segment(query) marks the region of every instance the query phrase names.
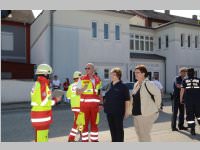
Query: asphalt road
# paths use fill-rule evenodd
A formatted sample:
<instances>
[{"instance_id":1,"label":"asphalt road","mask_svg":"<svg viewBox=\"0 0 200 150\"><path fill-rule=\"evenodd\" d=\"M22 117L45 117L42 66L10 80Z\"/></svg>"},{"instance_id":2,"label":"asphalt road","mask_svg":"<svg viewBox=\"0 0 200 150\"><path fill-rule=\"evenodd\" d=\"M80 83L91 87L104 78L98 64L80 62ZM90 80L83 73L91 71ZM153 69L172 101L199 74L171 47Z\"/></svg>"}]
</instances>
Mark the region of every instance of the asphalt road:
<instances>
[{"instance_id":1,"label":"asphalt road","mask_svg":"<svg viewBox=\"0 0 200 150\"><path fill-rule=\"evenodd\" d=\"M34 131L31 125L30 120L30 108L22 104L21 107L10 106L6 108L2 106L1 115L1 142L30 142L34 141ZM153 128L152 133L152 141L164 141L168 142L173 141L177 142L178 141L190 141L188 142L195 141L200 141L200 128L197 126L197 135L194 137L191 136L189 132L186 131L172 132L170 128L171 116L171 101L164 101L164 111L160 113L160 115ZM61 104L53 107L53 123L51 126L49 134L49 142L67 142L67 136L69 133L72 126L73 120L73 114L70 109L69 105ZM105 115L102 110L100 114L99 135L99 141L104 142L110 142L110 135L107 120ZM125 141L137 141L137 137L135 133L132 118L131 116L124 121L125 137ZM13 107L17 109L13 109Z\"/></svg>"}]
</instances>

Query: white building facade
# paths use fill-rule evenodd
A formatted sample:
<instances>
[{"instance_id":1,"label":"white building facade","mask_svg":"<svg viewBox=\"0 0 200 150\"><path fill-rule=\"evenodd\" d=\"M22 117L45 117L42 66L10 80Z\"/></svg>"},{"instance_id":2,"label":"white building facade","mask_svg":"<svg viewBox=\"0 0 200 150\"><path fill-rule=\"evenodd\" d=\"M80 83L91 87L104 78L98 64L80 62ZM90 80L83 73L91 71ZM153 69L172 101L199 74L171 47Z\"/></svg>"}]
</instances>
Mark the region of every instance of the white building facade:
<instances>
[{"instance_id":1,"label":"white building facade","mask_svg":"<svg viewBox=\"0 0 200 150\"><path fill-rule=\"evenodd\" d=\"M161 82L165 88L166 92L171 92L173 80L177 73L179 67L183 66L190 67L194 67L197 73L197 76L200 76L200 26L195 26L177 23L173 23L155 28L147 28L143 26L138 26L139 23L143 23L142 19L137 19L137 25L130 25L134 24L135 16L128 13L122 13L111 11L83 11L73 10L65 11L60 10L56 11L44 11L31 26L31 63L34 64L47 63L53 65L54 73L58 75L62 82L68 77L72 82L72 76L74 71L79 70L84 73L84 68L87 63L91 62L95 64L96 70L104 83L109 82L109 73L112 67L119 67L123 70L122 80L125 82L134 81L134 69L137 64L146 64L150 77L158 75ZM190 42L188 47L188 38ZM183 46L181 46L181 42L183 42Z\"/></svg>"}]
</instances>

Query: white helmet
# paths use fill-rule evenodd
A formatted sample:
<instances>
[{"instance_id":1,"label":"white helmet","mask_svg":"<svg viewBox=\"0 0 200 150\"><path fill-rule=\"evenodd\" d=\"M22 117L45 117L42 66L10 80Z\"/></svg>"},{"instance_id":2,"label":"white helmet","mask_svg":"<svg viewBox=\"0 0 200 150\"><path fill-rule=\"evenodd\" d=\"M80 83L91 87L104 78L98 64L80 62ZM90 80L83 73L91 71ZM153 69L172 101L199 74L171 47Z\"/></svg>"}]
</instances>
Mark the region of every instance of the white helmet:
<instances>
[{"instance_id":1,"label":"white helmet","mask_svg":"<svg viewBox=\"0 0 200 150\"><path fill-rule=\"evenodd\" d=\"M76 78L82 77L81 76L81 72L77 71L75 71L73 75L74 80Z\"/></svg>"},{"instance_id":2,"label":"white helmet","mask_svg":"<svg viewBox=\"0 0 200 150\"><path fill-rule=\"evenodd\" d=\"M37 68L37 69L35 74L39 75L40 74L52 74L53 71L52 70L51 66L50 66L47 64L40 64Z\"/></svg>"}]
</instances>

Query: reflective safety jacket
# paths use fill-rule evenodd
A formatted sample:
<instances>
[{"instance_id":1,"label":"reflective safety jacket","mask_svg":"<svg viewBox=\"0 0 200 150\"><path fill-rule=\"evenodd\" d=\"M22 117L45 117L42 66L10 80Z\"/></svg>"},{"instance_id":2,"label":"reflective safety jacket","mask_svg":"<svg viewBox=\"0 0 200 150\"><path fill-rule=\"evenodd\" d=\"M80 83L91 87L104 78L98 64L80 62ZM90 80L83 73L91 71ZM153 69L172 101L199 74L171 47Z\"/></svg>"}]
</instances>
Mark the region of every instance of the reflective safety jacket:
<instances>
[{"instance_id":1,"label":"reflective safety jacket","mask_svg":"<svg viewBox=\"0 0 200 150\"><path fill-rule=\"evenodd\" d=\"M81 94L81 100L79 101L83 102L81 101L88 102L100 102L99 95L99 91L102 85L102 83L99 77L95 75L93 75L94 81L94 85L88 75L85 75L81 77L81 87L85 87L83 86L87 85L87 89Z\"/></svg>"},{"instance_id":2,"label":"reflective safety jacket","mask_svg":"<svg viewBox=\"0 0 200 150\"><path fill-rule=\"evenodd\" d=\"M76 92L77 86L77 82L75 82L71 84L70 85L66 93L67 100L68 99L70 99L70 102L72 111L80 112L80 95L77 95Z\"/></svg>"},{"instance_id":3,"label":"reflective safety jacket","mask_svg":"<svg viewBox=\"0 0 200 150\"><path fill-rule=\"evenodd\" d=\"M35 83L34 87L32 88L31 95L31 107L32 105L31 114L31 118L32 126L39 129L43 129L48 127L52 122L52 107L56 102L56 100L52 100L51 97L51 92L49 88L49 84L47 79L44 77L40 76Z\"/></svg>"}]
</instances>

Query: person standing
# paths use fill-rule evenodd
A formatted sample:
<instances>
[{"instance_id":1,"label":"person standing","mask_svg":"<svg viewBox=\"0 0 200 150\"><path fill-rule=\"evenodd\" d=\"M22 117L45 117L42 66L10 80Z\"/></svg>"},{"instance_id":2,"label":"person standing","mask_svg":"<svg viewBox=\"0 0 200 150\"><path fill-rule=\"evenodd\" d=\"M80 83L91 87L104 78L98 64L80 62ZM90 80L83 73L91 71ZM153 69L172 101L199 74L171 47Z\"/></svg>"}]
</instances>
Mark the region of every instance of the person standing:
<instances>
[{"instance_id":1,"label":"person standing","mask_svg":"<svg viewBox=\"0 0 200 150\"><path fill-rule=\"evenodd\" d=\"M70 86L69 78L66 78L66 80L63 84L63 89L66 93L68 90L69 85ZM68 98L64 96L64 98L63 96L64 102L69 103L69 99Z\"/></svg>"},{"instance_id":2,"label":"person standing","mask_svg":"<svg viewBox=\"0 0 200 150\"><path fill-rule=\"evenodd\" d=\"M91 142L98 142L98 131L99 115L99 111L100 95L99 96L100 93L98 92L101 87L101 82L100 78L95 75L94 72L94 64L90 63L88 63L85 68L86 72L86 75L83 75L78 82L76 93L80 95L80 111L84 113L85 117L85 124L83 128L82 135L82 142L87 142L89 141L88 134L88 125L90 124L91 129L90 132L90 138Z\"/></svg>"},{"instance_id":3,"label":"person standing","mask_svg":"<svg viewBox=\"0 0 200 150\"><path fill-rule=\"evenodd\" d=\"M191 135L196 135L195 130L195 118L196 116L199 126L200 124L200 79L195 77L194 78L195 71L194 73L194 68L189 68L187 72L188 72L188 77L182 81L181 89L180 94L180 103L183 103L183 94L184 96L184 101L186 108L186 119L188 126L190 129Z\"/></svg>"},{"instance_id":4,"label":"person standing","mask_svg":"<svg viewBox=\"0 0 200 150\"><path fill-rule=\"evenodd\" d=\"M146 67L143 65L137 65L135 69L135 76L137 80L138 81L134 84L133 93L132 91L133 103L132 112L134 125L136 133L140 142L150 142L151 138L150 133L153 126L153 124L157 119L158 118L161 101L161 95L160 91L155 85L153 82L149 81L148 77L148 73Z\"/></svg>"},{"instance_id":5,"label":"person standing","mask_svg":"<svg viewBox=\"0 0 200 150\"><path fill-rule=\"evenodd\" d=\"M61 88L61 84L60 80L59 80L57 75L54 75L53 81L52 82L52 86L53 90L58 89L60 89Z\"/></svg>"},{"instance_id":6,"label":"person standing","mask_svg":"<svg viewBox=\"0 0 200 150\"><path fill-rule=\"evenodd\" d=\"M73 126L71 130L68 138L68 142L74 142L75 140L75 136L77 135L78 131L78 127L76 122L78 117L78 115L80 111L80 95L77 95L76 93L77 85L78 81L81 76L81 72L77 71L75 71L73 75L74 83L71 84L68 89L66 95L67 99L71 100L70 101L71 107L71 109L74 114L74 121Z\"/></svg>"},{"instance_id":7,"label":"person standing","mask_svg":"<svg viewBox=\"0 0 200 150\"><path fill-rule=\"evenodd\" d=\"M111 71L111 78L112 82L111 82L107 91L105 94L104 105L104 112L106 113L107 117L108 123L110 130L112 141L113 142L124 142L124 131L123 122L124 118L127 118L129 114L128 111L129 104L130 100L130 96L128 87L124 84L123 84L121 80L122 72L120 68L113 68Z\"/></svg>"},{"instance_id":8,"label":"person standing","mask_svg":"<svg viewBox=\"0 0 200 150\"><path fill-rule=\"evenodd\" d=\"M156 87L160 89L161 95L161 99L164 95L163 87L160 81L159 80L158 76L154 76L154 78L153 82L156 86ZM160 108L162 111L164 104L163 105L163 100L162 98L161 104L161 108Z\"/></svg>"},{"instance_id":9,"label":"person standing","mask_svg":"<svg viewBox=\"0 0 200 150\"><path fill-rule=\"evenodd\" d=\"M176 77L174 83L174 88L172 104L172 114L171 127L172 131L178 131L177 127L176 129L176 125L178 110L179 112L179 119L178 126L179 130L188 130L186 129L188 128L184 127L184 116L185 110L184 106L185 107L183 103L180 103L180 91L182 82L185 77L186 77L187 73L187 68L183 67L179 69L179 76Z\"/></svg>"},{"instance_id":10,"label":"person standing","mask_svg":"<svg viewBox=\"0 0 200 150\"><path fill-rule=\"evenodd\" d=\"M37 76L37 80L34 85L30 94L31 96L31 107L32 105L31 112L31 121L32 125L35 130L35 142L47 142L48 140L48 134L50 125L52 122L52 106L54 105L61 100L61 96L56 98L51 99L51 92L49 88L49 77L51 73L52 75L52 69L49 65L45 64L40 64L37 68L36 73L35 73Z\"/></svg>"},{"instance_id":11,"label":"person standing","mask_svg":"<svg viewBox=\"0 0 200 150\"><path fill-rule=\"evenodd\" d=\"M66 78L66 80L63 84L63 87L64 91L67 91L70 84L69 79L70 78Z\"/></svg>"}]
</instances>

